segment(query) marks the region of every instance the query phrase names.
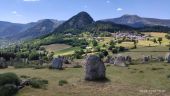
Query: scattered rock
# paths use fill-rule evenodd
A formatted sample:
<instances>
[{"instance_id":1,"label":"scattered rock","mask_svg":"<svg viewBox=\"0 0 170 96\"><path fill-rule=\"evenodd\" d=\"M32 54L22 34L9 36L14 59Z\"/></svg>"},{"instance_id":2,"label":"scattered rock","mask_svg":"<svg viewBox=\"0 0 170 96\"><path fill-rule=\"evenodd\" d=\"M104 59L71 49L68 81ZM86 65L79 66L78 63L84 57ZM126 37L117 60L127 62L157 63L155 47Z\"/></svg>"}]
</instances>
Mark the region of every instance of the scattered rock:
<instances>
[{"instance_id":1,"label":"scattered rock","mask_svg":"<svg viewBox=\"0 0 170 96\"><path fill-rule=\"evenodd\" d=\"M164 61L164 57L160 56L156 58L158 59L157 60L161 62Z\"/></svg>"},{"instance_id":2,"label":"scattered rock","mask_svg":"<svg viewBox=\"0 0 170 96\"><path fill-rule=\"evenodd\" d=\"M128 66L126 64L126 60L125 56L120 56L122 55L118 56L115 58L114 65L124 67Z\"/></svg>"}]
</instances>

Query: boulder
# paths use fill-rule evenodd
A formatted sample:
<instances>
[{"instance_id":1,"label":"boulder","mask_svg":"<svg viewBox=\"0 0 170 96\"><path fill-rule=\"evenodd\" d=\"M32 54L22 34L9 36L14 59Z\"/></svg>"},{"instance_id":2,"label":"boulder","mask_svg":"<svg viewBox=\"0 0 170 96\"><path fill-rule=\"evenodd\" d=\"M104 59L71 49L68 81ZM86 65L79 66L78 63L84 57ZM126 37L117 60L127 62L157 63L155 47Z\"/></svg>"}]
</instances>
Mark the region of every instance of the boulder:
<instances>
[{"instance_id":1,"label":"boulder","mask_svg":"<svg viewBox=\"0 0 170 96\"><path fill-rule=\"evenodd\" d=\"M131 56L126 56L125 58L126 64L131 64L132 63L132 59Z\"/></svg>"},{"instance_id":2,"label":"boulder","mask_svg":"<svg viewBox=\"0 0 170 96\"><path fill-rule=\"evenodd\" d=\"M146 63L150 61L150 56L143 56L143 60L142 63Z\"/></svg>"},{"instance_id":3,"label":"boulder","mask_svg":"<svg viewBox=\"0 0 170 96\"><path fill-rule=\"evenodd\" d=\"M169 63L170 63L170 53L167 53L165 57L166 62Z\"/></svg>"},{"instance_id":4,"label":"boulder","mask_svg":"<svg viewBox=\"0 0 170 96\"><path fill-rule=\"evenodd\" d=\"M87 57L84 63L85 63L85 80L93 81L98 80L102 80L106 79L105 75L105 71L106 69L103 61L98 57L94 55L91 55Z\"/></svg>"},{"instance_id":5,"label":"boulder","mask_svg":"<svg viewBox=\"0 0 170 96\"><path fill-rule=\"evenodd\" d=\"M58 58L54 58L52 62L52 66L51 64L52 69L64 69L62 68L63 66L63 59L59 57Z\"/></svg>"},{"instance_id":6,"label":"boulder","mask_svg":"<svg viewBox=\"0 0 170 96\"><path fill-rule=\"evenodd\" d=\"M161 62L165 60L164 57L160 56L156 58L158 59L157 60Z\"/></svg>"},{"instance_id":7,"label":"boulder","mask_svg":"<svg viewBox=\"0 0 170 96\"><path fill-rule=\"evenodd\" d=\"M126 60L125 56L120 56L122 55L118 56L115 58L114 65L122 67L126 67L127 65L126 64Z\"/></svg>"},{"instance_id":8,"label":"boulder","mask_svg":"<svg viewBox=\"0 0 170 96\"><path fill-rule=\"evenodd\" d=\"M114 64L115 58L112 57L109 62L110 64Z\"/></svg>"}]
</instances>

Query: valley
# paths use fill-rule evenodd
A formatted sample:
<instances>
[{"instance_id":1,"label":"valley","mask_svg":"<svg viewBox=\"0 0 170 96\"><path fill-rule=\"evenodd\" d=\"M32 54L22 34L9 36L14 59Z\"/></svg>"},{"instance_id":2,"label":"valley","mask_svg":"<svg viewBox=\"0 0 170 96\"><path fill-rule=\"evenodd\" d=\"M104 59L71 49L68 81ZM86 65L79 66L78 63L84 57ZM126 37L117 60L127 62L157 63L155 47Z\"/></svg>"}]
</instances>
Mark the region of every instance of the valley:
<instances>
[{"instance_id":1,"label":"valley","mask_svg":"<svg viewBox=\"0 0 170 96\"><path fill-rule=\"evenodd\" d=\"M170 94L170 35L169 20L148 19L136 16L123 16L117 19L123 18L124 22L119 22L119 24L114 21L118 19L110 20L110 19L95 21L88 13L83 11L75 15L69 19L63 22L56 21L57 25L56 26L53 19L49 19L41 20L33 24L27 29L19 34L11 35L20 43L15 43L13 37L7 40L1 39L0 60L0 91L0 95L5 96L11 96L15 94L17 96L169 96ZM141 26L133 26L137 22L144 25ZM147 24L144 24L143 20L148 20ZM167 26L162 24L161 22L167 22ZM158 22L155 27L156 20ZM9 44L8 40L11 40ZM23 25L28 27L27 25Z\"/></svg>"}]
</instances>

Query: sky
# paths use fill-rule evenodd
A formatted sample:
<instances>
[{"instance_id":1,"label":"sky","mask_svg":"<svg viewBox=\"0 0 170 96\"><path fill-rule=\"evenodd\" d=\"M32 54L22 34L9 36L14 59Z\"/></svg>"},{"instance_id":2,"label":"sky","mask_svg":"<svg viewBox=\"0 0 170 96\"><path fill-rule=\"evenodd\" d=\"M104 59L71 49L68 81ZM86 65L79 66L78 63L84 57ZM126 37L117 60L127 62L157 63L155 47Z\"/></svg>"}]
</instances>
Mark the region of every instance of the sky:
<instances>
[{"instance_id":1,"label":"sky","mask_svg":"<svg viewBox=\"0 0 170 96\"><path fill-rule=\"evenodd\" d=\"M155 18L166 19L170 19L170 10L169 6L170 4L170 0L0 0L0 21L7 21L17 23L23 23L34 22L41 19L49 19L66 20L73 16L82 11L86 11L87 12L96 20L104 19L113 18L119 17L125 14L134 15L138 15L144 17Z\"/></svg>"}]
</instances>

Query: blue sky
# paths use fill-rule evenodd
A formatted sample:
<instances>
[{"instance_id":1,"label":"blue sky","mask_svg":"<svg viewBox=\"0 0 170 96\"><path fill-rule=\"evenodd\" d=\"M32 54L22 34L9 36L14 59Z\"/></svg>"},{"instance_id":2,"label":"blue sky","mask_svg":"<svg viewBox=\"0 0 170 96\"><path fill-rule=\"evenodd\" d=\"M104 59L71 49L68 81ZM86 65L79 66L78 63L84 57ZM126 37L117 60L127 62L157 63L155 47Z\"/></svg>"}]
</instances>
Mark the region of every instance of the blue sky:
<instances>
[{"instance_id":1,"label":"blue sky","mask_svg":"<svg viewBox=\"0 0 170 96\"><path fill-rule=\"evenodd\" d=\"M6 21L22 23L32 22L36 21L40 19L44 19L48 18L51 19L66 20L81 11L85 11L89 13L95 20L118 17L125 14L135 14L144 17L149 17L166 19L170 19L170 10L169 6L170 4L170 0L0 0L0 21Z\"/></svg>"}]
</instances>

